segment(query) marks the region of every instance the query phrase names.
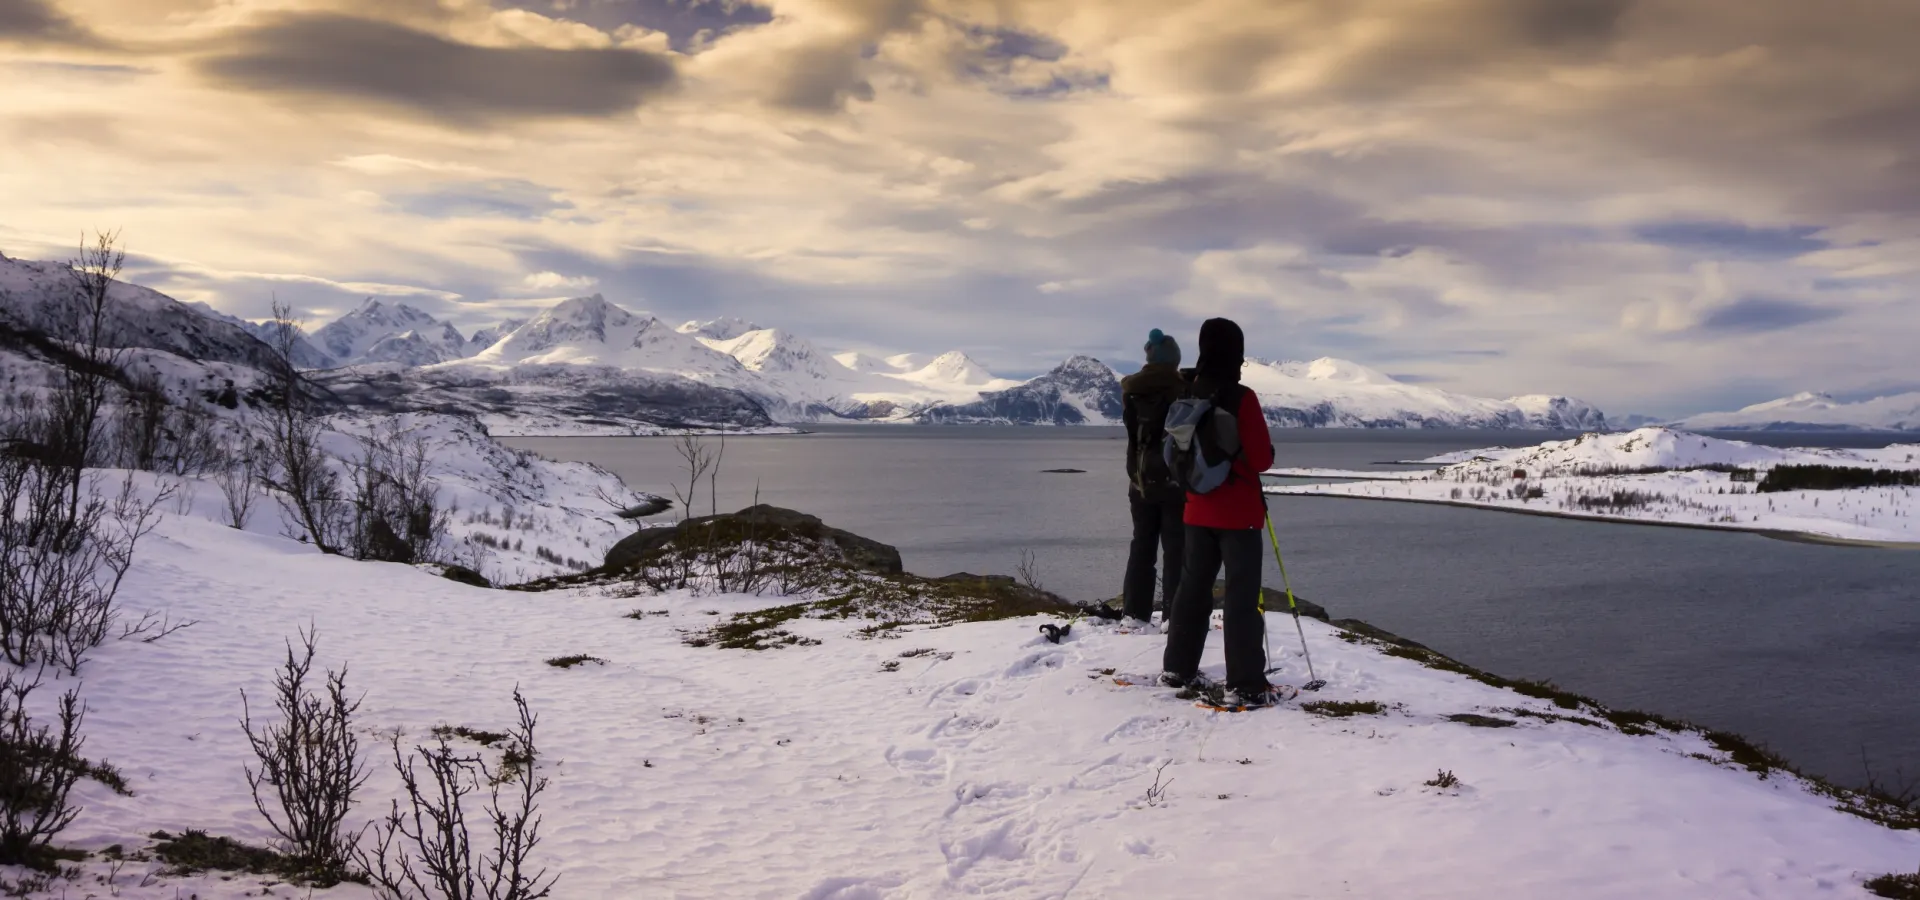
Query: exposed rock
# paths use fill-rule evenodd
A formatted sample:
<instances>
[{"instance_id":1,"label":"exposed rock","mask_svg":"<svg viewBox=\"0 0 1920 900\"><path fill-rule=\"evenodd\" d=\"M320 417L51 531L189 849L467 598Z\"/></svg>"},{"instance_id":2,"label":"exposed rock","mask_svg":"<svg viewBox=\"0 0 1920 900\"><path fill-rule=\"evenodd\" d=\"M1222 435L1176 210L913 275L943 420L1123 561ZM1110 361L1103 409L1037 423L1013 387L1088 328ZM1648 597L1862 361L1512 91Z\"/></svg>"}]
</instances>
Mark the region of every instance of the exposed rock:
<instances>
[{"instance_id":1,"label":"exposed rock","mask_svg":"<svg viewBox=\"0 0 1920 900\"><path fill-rule=\"evenodd\" d=\"M450 580L482 588L492 588L493 584L479 572L468 567L455 564L442 564L438 566L440 576Z\"/></svg>"},{"instance_id":2,"label":"exposed rock","mask_svg":"<svg viewBox=\"0 0 1920 900\"><path fill-rule=\"evenodd\" d=\"M963 572L930 579L934 583L962 586L980 596L993 598L992 618L1005 618L1031 614L1067 612L1076 609L1072 603L1056 594L1024 584L1009 576L999 575L979 575Z\"/></svg>"},{"instance_id":3,"label":"exposed rock","mask_svg":"<svg viewBox=\"0 0 1920 900\"><path fill-rule=\"evenodd\" d=\"M731 533L744 529L764 529L768 538L778 535L798 537L832 544L840 550L846 562L855 567L882 574L900 574L904 568L897 548L825 524L816 517L793 510L763 504L732 513L688 519L673 527L645 528L619 542L607 552L604 568L608 570L630 569L679 538L686 537L696 542L716 529Z\"/></svg>"},{"instance_id":4,"label":"exposed rock","mask_svg":"<svg viewBox=\"0 0 1920 900\"><path fill-rule=\"evenodd\" d=\"M1337 620L1330 620L1329 624L1349 632L1382 641L1389 644L1431 652L1431 648L1417 642L1399 636L1358 619L1344 618Z\"/></svg>"},{"instance_id":5,"label":"exposed rock","mask_svg":"<svg viewBox=\"0 0 1920 900\"><path fill-rule=\"evenodd\" d=\"M655 495L641 495L640 502L616 513L619 518L634 520L659 514L672 508L674 501Z\"/></svg>"},{"instance_id":6,"label":"exposed rock","mask_svg":"<svg viewBox=\"0 0 1920 900\"><path fill-rule=\"evenodd\" d=\"M1501 728L1514 726L1516 722L1511 720L1471 713L1452 714L1446 717L1450 721L1476 727Z\"/></svg>"}]
</instances>

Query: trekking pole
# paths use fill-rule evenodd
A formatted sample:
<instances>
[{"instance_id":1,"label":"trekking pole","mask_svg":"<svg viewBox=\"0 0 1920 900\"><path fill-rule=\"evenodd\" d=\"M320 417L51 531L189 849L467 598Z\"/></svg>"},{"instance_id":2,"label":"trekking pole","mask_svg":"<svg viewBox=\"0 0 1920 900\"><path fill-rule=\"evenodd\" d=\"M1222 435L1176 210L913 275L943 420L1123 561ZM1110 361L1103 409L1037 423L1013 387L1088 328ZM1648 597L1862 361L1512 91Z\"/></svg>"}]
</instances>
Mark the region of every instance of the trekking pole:
<instances>
[{"instance_id":1,"label":"trekking pole","mask_svg":"<svg viewBox=\"0 0 1920 900\"><path fill-rule=\"evenodd\" d=\"M1293 595L1278 545L1277 536L1272 522L1270 509L1266 509L1266 524L1276 562L1282 576L1291 612L1301 641L1303 653L1309 670L1310 680L1301 687L1305 691L1317 691L1326 686L1327 682L1318 678L1314 671L1300 619L1299 611ZM1266 503L1263 496L1263 509Z\"/></svg>"}]
</instances>

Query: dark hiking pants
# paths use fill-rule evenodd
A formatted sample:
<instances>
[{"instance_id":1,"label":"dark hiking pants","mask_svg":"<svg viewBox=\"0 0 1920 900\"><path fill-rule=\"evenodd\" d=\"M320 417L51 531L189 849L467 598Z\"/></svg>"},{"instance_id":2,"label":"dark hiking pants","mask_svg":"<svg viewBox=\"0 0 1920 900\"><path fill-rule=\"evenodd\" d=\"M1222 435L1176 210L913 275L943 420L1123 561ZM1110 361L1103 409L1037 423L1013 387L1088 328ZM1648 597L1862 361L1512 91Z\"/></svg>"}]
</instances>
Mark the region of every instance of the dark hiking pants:
<instances>
[{"instance_id":1,"label":"dark hiking pants","mask_svg":"<svg viewBox=\"0 0 1920 900\"><path fill-rule=\"evenodd\" d=\"M1183 523L1184 497L1179 502L1157 502L1129 494L1133 530L1123 589L1123 609L1126 616L1145 621L1150 620L1154 604L1157 559L1164 553L1164 564L1161 572L1162 598L1166 609L1170 610L1182 578L1185 537L1185 527Z\"/></svg>"},{"instance_id":2,"label":"dark hiking pants","mask_svg":"<svg viewBox=\"0 0 1920 900\"><path fill-rule=\"evenodd\" d=\"M1219 572L1225 568L1223 620L1227 686L1254 690L1268 683L1265 675L1264 620L1258 609L1262 564L1261 529L1225 530L1186 525L1184 571L1180 587L1167 618L1167 641L1163 663L1163 671L1187 677L1197 673L1210 628L1210 617L1213 606L1212 590Z\"/></svg>"}]
</instances>

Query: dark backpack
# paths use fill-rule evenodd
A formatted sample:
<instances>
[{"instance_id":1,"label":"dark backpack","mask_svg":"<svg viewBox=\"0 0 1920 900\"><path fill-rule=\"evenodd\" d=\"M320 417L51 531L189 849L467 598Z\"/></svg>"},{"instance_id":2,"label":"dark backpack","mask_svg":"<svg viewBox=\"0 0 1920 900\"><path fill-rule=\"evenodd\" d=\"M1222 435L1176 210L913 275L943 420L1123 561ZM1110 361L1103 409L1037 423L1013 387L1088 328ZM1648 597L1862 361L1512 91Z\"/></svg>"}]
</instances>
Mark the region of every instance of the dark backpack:
<instances>
[{"instance_id":1,"label":"dark backpack","mask_svg":"<svg viewBox=\"0 0 1920 900\"><path fill-rule=\"evenodd\" d=\"M1177 396L1169 391L1129 394L1126 399L1133 404L1137 430L1134 465L1133 487L1146 499L1162 498L1181 491L1164 457L1165 420Z\"/></svg>"},{"instance_id":2,"label":"dark backpack","mask_svg":"<svg viewBox=\"0 0 1920 900\"><path fill-rule=\"evenodd\" d=\"M1163 446L1163 457L1175 483L1190 494L1208 494L1232 479L1234 463L1241 453L1237 419L1234 413L1215 403L1215 398L1189 398L1175 401L1169 409L1164 425L1166 436Z\"/></svg>"}]
</instances>

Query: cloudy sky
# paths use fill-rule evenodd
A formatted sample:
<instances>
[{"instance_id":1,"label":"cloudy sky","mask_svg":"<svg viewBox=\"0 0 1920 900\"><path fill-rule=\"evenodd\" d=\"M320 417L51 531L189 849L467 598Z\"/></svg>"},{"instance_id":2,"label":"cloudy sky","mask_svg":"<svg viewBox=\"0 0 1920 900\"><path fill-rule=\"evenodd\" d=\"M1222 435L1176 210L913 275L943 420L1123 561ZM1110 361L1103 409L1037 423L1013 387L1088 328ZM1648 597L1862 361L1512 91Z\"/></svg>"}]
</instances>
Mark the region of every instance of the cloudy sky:
<instances>
[{"instance_id":1,"label":"cloudy sky","mask_svg":"<svg viewBox=\"0 0 1920 900\"><path fill-rule=\"evenodd\" d=\"M1617 411L1669 414L1740 405L1810 388L1852 396L1920 387L1920 55L1920 3L1892 0L537 0L0 0L0 253L63 259L83 229L120 228L144 284L254 318L277 296L324 320L370 295L397 298L470 327L589 291L674 321L730 313L799 332L835 349L966 350L1003 374L1033 374L1078 351L1129 367L1150 326L1187 336L1210 314L1239 319L1257 356L1341 356L1432 385L1482 394L1569 393Z\"/></svg>"}]
</instances>

